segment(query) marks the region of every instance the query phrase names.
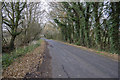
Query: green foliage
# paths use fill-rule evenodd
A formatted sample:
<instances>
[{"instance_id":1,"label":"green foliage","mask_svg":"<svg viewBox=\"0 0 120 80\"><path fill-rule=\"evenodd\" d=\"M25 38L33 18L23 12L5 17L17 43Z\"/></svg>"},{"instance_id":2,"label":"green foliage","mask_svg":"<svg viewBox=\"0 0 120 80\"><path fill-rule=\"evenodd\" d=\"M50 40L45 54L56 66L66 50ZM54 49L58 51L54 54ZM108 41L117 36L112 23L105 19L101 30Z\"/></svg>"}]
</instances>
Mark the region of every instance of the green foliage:
<instances>
[{"instance_id":1,"label":"green foliage","mask_svg":"<svg viewBox=\"0 0 120 80\"><path fill-rule=\"evenodd\" d=\"M120 6L120 2L118 3L110 3L109 5L109 2L99 3L91 3L83 2L85 3L74 2L70 3L68 2L64 2L62 3L61 3L64 9L62 10L66 13L65 16L64 14L62 19L57 17L54 21L60 27L63 41L66 41L70 43L74 43L74 44L91 48L94 48L99 50L106 51L113 53L120 54L120 45L119 47L120 41L118 40L120 40L119 36L120 36L119 32L120 28L119 29L120 19L120 12L119 14ZM107 18L105 18L105 14L107 14ZM107 4L104 4L105 3ZM107 8L104 8L105 7Z\"/></svg>"},{"instance_id":2,"label":"green foliage","mask_svg":"<svg viewBox=\"0 0 120 80\"><path fill-rule=\"evenodd\" d=\"M15 59L23 56L27 53L28 53L32 51L39 46L40 46L40 44L42 40L40 40L35 44L34 44L20 48L17 49L10 53L3 53L2 58L2 67L5 68L7 67L15 61Z\"/></svg>"}]
</instances>

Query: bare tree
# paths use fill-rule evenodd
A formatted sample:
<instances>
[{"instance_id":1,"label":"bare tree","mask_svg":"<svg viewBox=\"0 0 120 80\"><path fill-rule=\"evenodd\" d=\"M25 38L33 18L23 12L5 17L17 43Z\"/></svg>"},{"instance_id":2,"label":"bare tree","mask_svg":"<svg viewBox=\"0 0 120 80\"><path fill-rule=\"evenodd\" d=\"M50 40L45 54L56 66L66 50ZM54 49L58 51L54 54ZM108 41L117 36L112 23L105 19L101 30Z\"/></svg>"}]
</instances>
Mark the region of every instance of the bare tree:
<instances>
[{"instance_id":1,"label":"bare tree","mask_svg":"<svg viewBox=\"0 0 120 80\"><path fill-rule=\"evenodd\" d=\"M23 3L19 2L12 2L10 3L4 2L4 9L7 14L3 19L3 23L6 24L6 28L10 34L11 35L11 39L10 44L9 46L11 50L14 49L14 43L16 36L17 36L22 32L22 28L19 32L18 30L18 27L20 27L22 23L22 19L24 18L22 14L21 14L25 7L26 3L21 2Z\"/></svg>"}]
</instances>

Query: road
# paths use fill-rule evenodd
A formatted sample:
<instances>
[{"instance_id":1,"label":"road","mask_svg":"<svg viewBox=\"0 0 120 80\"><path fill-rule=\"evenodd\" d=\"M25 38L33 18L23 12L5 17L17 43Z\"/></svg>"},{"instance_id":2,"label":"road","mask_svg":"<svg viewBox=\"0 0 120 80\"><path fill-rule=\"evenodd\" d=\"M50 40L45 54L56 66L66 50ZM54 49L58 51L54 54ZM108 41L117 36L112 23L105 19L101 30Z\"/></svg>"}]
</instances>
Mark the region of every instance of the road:
<instances>
[{"instance_id":1,"label":"road","mask_svg":"<svg viewBox=\"0 0 120 80\"><path fill-rule=\"evenodd\" d=\"M52 78L117 78L118 76L118 62L106 57L96 54L92 52L88 51L72 46L64 44L63 43L52 40L45 39L47 40L45 41L47 41L49 45L48 44L49 54L50 54L52 58L51 60L52 74Z\"/></svg>"}]
</instances>

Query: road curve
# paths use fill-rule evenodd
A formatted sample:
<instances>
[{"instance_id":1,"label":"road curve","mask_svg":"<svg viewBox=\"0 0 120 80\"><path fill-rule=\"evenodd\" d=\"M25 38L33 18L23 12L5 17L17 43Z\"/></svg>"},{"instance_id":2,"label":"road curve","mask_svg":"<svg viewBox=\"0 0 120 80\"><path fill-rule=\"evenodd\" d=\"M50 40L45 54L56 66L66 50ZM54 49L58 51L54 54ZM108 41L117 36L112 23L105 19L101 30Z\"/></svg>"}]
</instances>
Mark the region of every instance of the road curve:
<instances>
[{"instance_id":1,"label":"road curve","mask_svg":"<svg viewBox=\"0 0 120 80\"><path fill-rule=\"evenodd\" d=\"M78 48L68 45L52 40L45 39L48 43L49 45L48 46L49 52L52 58L51 62L52 72L52 78L118 78L118 62L116 61L114 61L106 57L104 57L89 51L83 50L79 48Z\"/></svg>"}]
</instances>

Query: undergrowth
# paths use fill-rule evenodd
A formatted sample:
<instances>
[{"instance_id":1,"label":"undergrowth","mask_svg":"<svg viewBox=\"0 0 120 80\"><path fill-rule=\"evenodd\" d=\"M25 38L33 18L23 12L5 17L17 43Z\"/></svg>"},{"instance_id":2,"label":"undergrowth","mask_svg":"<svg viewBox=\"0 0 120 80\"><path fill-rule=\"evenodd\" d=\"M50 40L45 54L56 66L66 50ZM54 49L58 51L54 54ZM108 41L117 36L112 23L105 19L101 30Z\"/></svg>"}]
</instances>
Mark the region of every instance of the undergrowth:
<instances>
[{"instance_id":1,"label":"undergrowth","mask_svg":"<svg viewBox=\"0 0 120 80\"><path fill-rule=\"evenodd\" d=\"M16 49L13 51L9 53L4 53L2 56L2 66L4 70L6 68L15 61L15 59L23 56L27 53L31 52L32 51L39 46L40 46L42 40L39 40L36 44L28 45L30 46L25 46L21 48Z\"/></svg>"}]
</instances>

